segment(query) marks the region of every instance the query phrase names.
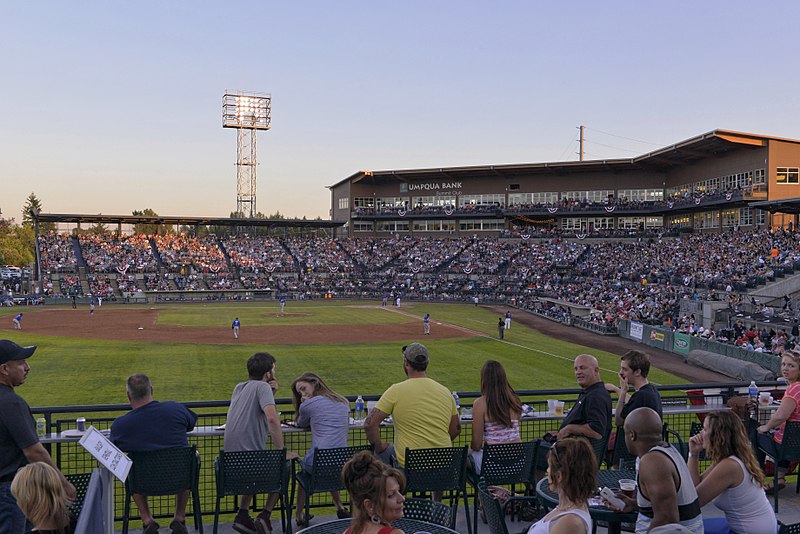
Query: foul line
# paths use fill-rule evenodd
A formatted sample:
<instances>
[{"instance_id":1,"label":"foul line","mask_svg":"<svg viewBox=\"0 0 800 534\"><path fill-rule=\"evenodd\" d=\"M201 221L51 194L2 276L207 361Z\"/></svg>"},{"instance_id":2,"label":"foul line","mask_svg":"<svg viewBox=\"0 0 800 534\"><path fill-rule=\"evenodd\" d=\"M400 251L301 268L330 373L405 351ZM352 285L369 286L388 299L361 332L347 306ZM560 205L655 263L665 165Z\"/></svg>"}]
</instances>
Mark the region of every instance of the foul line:
<instances>
[{"instance_id":1,"label":"foul line","mask_svg":"<svg viewBox=\"0 0 800 534\"><path fill-rule=\"evenodd\" d=\"M471 334L477 337L481 337L501 343L516 347L533 352L549 356L553 358L573 363L574 358L570 358L538 349L526 346L521 344L499 339L485 333L449 323L440 323L451 328ZM375 306L377 308L414 318L421 319L418 315L388 306ZM617 369L609 369L600 367L601 370L615 374L619 372ZM470 319L470 320L484 324L480 320Z\"/></svg>"}]
</instances>

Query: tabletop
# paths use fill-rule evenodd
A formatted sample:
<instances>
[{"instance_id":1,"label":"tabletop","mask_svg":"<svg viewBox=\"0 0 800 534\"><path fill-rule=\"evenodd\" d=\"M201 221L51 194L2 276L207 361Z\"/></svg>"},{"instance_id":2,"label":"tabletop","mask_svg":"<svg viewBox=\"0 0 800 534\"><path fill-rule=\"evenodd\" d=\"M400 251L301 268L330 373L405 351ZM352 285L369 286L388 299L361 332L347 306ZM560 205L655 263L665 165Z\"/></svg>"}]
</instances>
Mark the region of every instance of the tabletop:
<instances>
[{"instance_id":1,"label":"tabletop","mask_svg":"<svg viewBox=\"0 0 800 534\"><path fill-rule=\"evenodd\" d=\"M459 534L455 530L439 525L422 521L403 518L393 522L392 526L401 529L407 534ZM342 534L350 525L351 519L345 519L341 520L336 520L311 526L296 533L297 534Z\"/></svg>"},{"instance_id":2,"label":"tabletop","mask_svg":"<svg viewBox=\"0 0 800 534\"><path fill-rule=\"evenodd\" d=\"M634 523L639 513L635 512L627 513L617 512L602 505L589 505L589 513L594 520L600 520L619 523L625 522ZM636 474L635 470L599 470L597 483L601 487L608 487L616 492L619 488L619 480L624 479L636 479ZM559 499L558 494L550 489L548 478L543 478L536 486L537 495L553 507L558 505Z\"/></svg>"}]
</instances>

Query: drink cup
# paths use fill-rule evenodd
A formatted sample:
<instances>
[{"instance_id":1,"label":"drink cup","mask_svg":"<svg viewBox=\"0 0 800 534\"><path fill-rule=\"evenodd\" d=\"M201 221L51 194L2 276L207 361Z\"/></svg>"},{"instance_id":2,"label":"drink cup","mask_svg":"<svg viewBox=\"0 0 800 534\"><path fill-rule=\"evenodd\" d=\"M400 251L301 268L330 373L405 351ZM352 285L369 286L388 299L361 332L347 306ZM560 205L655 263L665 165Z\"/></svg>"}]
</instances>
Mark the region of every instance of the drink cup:
<instances>
[{"instance_id":1,"label":"drink cup","mask_svg":"<svg viewBox=\"0 0 800 534\"><path fill-rule=\"evenodd\" d=\"M635 496L636 486L636 481L631 479L619 479L619 485L621 493L622 493L628 497L632 498Z\"/></svg>"},{"instance_id":2,"label":"drink cup","mask_svg":"<svg viewBox=\"0 0 800 534\"><path fill-rule=\"evenodd\" d=\"M564 415L564 401L557 401L554 408L554 415L559 417Z\"/></svg>"},{"instance_id":3,"label":"drink cup","mask_svg":"<svg viewBox=\"0 0 800 534\"><path fill-rule=\"evenodd\" d=\"M554 399L548 399L547 402L548 409L548 413L553 414L555 413L555 408L556 404L558 401Z\"/></svg>"},{"instance_id":4,"label":"drink cup","mask_svg":"<svg viewBox=\"0 0 800 534\"><path fill-rule=\"evenodd\" d=\"M770 396L769 392L761 392L759 396L759 403L762 405L766 405L770 403Z\"/></svg>"},{"instance_id":5,"label":"drink cup","mask_svg":"<svg viewBox=\"0 0 800 534\"><path fill-rule=\"evenodd\" d=\"M80 417L76 419L76 427L77 431L82 432L84 432L86 428L86 420L84 417Z\"/></svg>"}]
</instances>

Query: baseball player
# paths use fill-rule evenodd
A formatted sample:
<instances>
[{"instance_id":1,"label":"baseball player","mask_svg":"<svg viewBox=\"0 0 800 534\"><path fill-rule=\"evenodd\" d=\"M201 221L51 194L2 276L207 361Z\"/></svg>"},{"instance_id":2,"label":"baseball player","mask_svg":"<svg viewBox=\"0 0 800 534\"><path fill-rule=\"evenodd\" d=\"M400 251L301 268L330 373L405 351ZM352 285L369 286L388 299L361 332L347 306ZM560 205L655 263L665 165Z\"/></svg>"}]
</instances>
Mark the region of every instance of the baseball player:
<instances>
[{"instance_id":1,"label":"baseball player","mask_svg":"<svg viewBox=\"0 0 800 534\"><path fill-rule=\"evenodd\" d=\"M281 297L280 300L280 312L283 313L284 313L285 306L286 302L286 298L285 297Z\"/></svg>"},{"instance_id":2,"label":"baseball player","mask_svg":"<svg viewBox=\"0 0 800 534\"><path fill-rule=\"evenodd\" d=\"M232 323L232 327L233 333L235 339L239 339L239 335L240 321L237 316Z\"/></svg>"},{"instance_id":3,"label":"baseball player","mask_svg":"<svg viewBox=\"0 0 800 534\"><path fill-rule=\"evenodd\" d=\"M15 316L12 320L12 322L14 329L21 329L21 324L23 316L23 313L19 313L19 314Z\"/></svg>"},{"instance_id":4,"label":"baseball player","mask_svg":"<svg viewBox=\"0 0 800 534\"><path fill-rule=\"evenodd\" d=\"M511 316L510 311L507 311L505 315L505 330L510 330L511 322Z\"/></svg>"},{"instance_id":5,"label":"baseball player","mask_svg":"<svg viewBox=\"0 0 800 534\"><path fill-rule=\"evenodd\" d=\"M426 313L426 314L423 319L424 335L429 335L430 333L430 315Z\"/></svg>"}]
</instances>

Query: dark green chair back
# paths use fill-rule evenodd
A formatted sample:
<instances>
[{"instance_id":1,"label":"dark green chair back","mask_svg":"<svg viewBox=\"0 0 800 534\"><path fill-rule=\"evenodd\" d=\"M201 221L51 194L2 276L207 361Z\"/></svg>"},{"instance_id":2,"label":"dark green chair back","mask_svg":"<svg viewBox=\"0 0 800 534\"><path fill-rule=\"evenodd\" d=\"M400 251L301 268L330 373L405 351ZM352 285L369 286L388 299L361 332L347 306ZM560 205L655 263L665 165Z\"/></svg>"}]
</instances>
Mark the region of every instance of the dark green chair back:
<instances>
[{"instance_id":1,"label":"dark green chair back","mask_svg":"<svg viewBox=\"0 0 800 534\"><path fill-rule=\"evenodd\" d=\"M314 454L312 472L309 473L301 469L295 475L295 479L306 492L305 507L305 518L310 517L310 500L313 493L332 491L337 491L345 489L341 476L344 464L359 452L372 450L372 446L368 444L356 446L324 449L316 448Z\"/></svg>"},{"instance_id":2,"label":"dark green chair back","mask_svg":"<svg viewBox=\"0 0 800 534\"><path fill-rule=\"evenodd\" d=\"M66 479L76 488L76 496L70 508L70 513L77 519L79 517L82 510L92 473L81 473L65 475Z\"/></svg>"},{"instance_id":3,"label":"dark green chair back","mask_svg":"<svg viewBox=\"0 0 800 534\"><path fill-rule=\"evenodd\" d=\"M466 491L466 465L468 450L466 445L462 447L430 448L422 449L406 449L404 468L407 482L406 489L407 493L424 494L431 492L442 492L449 491L451 496L451 507L453 511L450 528L454 528L459 496L463 498L467 523L467 528L471 533L471 520Z\"/></svg>"},{"instance_id":4,"label":"dark green chair back","mask_svg":"<svg viewBox=\"0 0 800 534\"><path fill-rule=\"evenodd\" d=\"M200 460L195 447L173 448L154 451L141 452L129 452L132 462L132 466L125 483L126 494L122 533L127 534L130 516L130 501L134 493L151 496L174 495L185 490L190 490L192 497L192 506L196 530L202 534L202 520L199 496L199 474Z\"/></svg>"},{"instance_id":5,"label":"dark green chair back","mask_svg":"<svg viewBox=\"0 0 800 534\"><path fill-rule=\"evenodd\" d=\"M452 524L452 511L450 507L442 503L427 499L417 498L409 498L404 501L403 518L422 521L448 527Z\"/></svg>"},{"instance_id":6,"label":"dark green chair back","mask_svg":"<svg viewBox=\"0 0 800 534\"><path fill-rule=\"evenodd\" d=\"M281 520L284 531L291 534L291 502L288 489L288 468L286 458L286 449L278 450L264 450L228 452L221 450L215 462L216 488L216 503L213 533L217 533L222 497L229 496L278 493L280 497Z\"/></svg>"},{"instance_id":7,"label":"dark green chair back","mask_svg":"<svg viewBox=\"0 0 800 534\"><path fill-rule=\"evenodd\" d=\"M509 534L505 521L505 516L500 503L494 496L489 493L485 482L480 480L477 486L477 492L489 529L490 534Z\"/></svg>"}]
</instances>

